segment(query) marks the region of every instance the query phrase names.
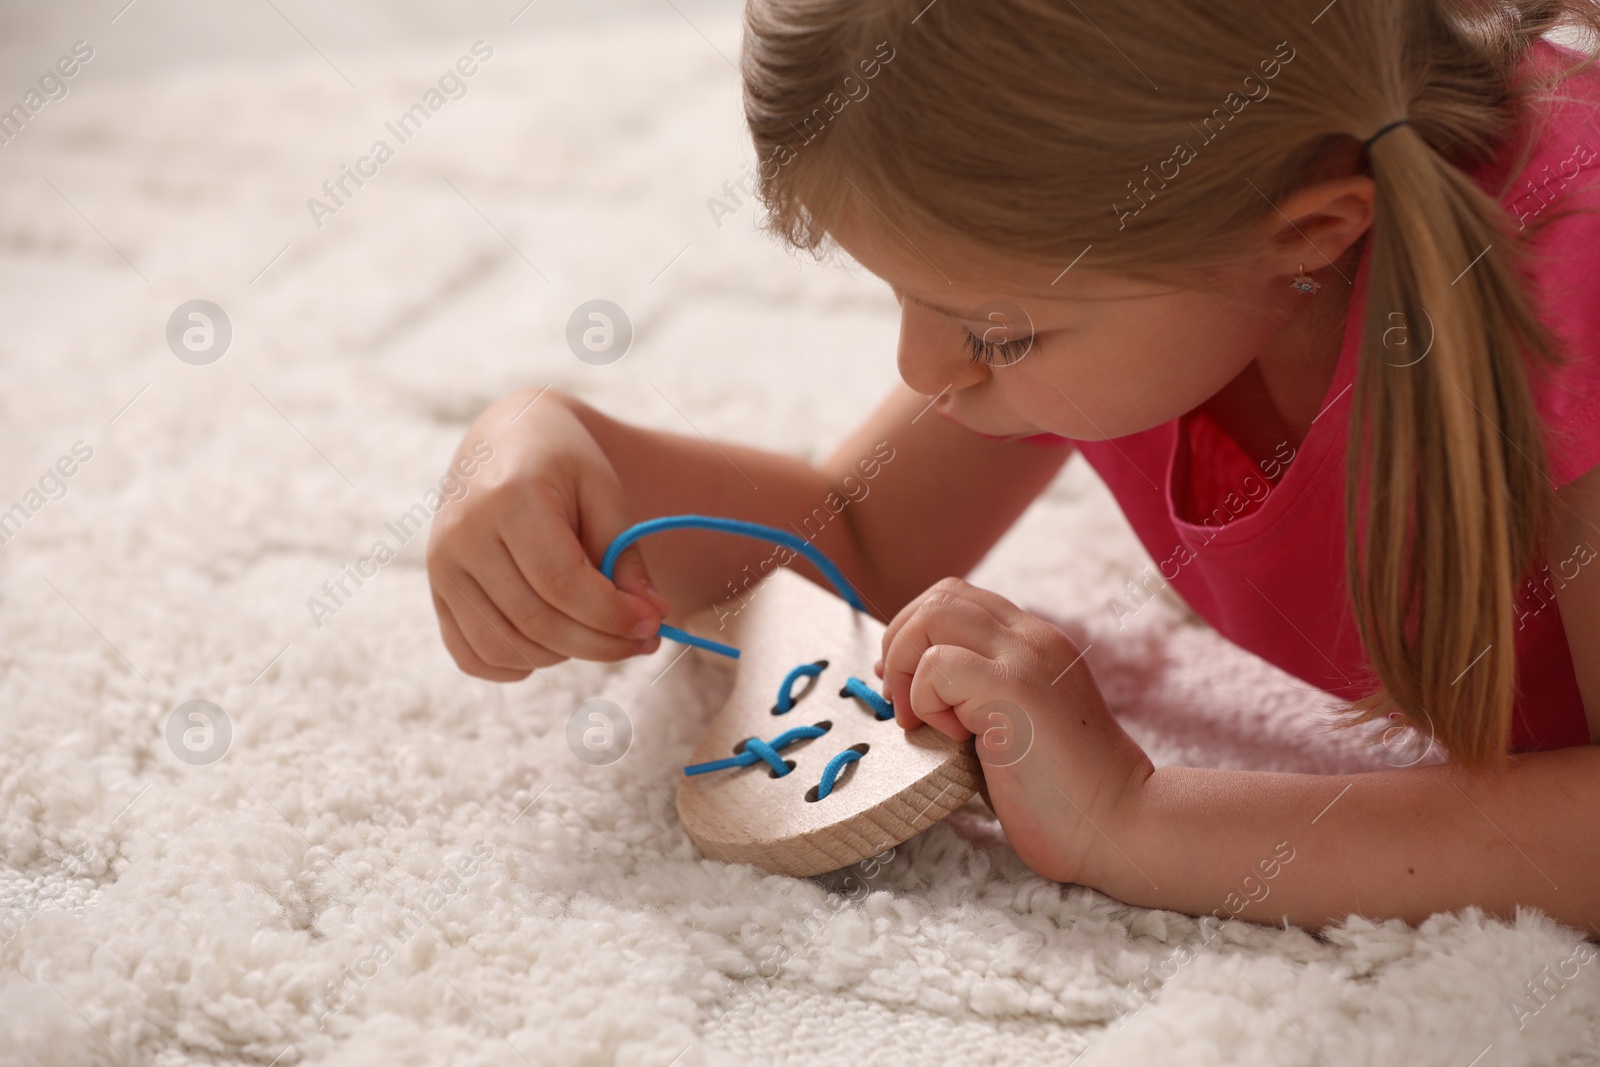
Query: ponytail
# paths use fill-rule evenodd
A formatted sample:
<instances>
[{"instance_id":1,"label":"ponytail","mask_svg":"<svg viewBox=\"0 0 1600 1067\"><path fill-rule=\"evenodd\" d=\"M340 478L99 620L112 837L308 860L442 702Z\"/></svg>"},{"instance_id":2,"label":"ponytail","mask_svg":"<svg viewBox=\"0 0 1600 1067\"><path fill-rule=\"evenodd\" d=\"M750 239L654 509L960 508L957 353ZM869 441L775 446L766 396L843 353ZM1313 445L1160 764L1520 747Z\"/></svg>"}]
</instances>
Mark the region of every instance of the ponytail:
<instances>
[{"instance_id":1,"label":"ponytail","mask_svg":"<svg viewBox=\"0 0 1600 1067\"><path fill-rule=\"evenodd\" d=\"M1555 501L1530 376L1558 363L1558 344L1539 320L1519 276L1526 249L1502 206L1459 168L1469 161L1485 161L1519 119L1528 129L1509 174L1520 172L1538 139L1529 98L1594 62L1592 51L1567 69L1541 73L1519 72L1518 62L1539 39L1564 21L1592 33L1600 26L1596 4L1540 0L1423 4L1387 23L1380 19L1362 25L1407 43L1398 48L1375 47L1387 69L1378 79L1390 109L1411 119L1366 145L1376 192L1369 281L1347 456L1346 567L1357 625L1380 688L1352 708L1351 725L1395 709L1467 767L1504 765L1516 695L1515 593L1535 559ZM1496 102L1492 121L1481 107ZM1553 212L1536 229L1566 212Z\"/></svg>"},{"instance_id":2,"label":"ponytail","mask_svg":"<svg viewBox=\"0 0 1600 1067\"><path fill-rule=\"evenodd\" d=\"M1423 131L1406 123L1372 143L1368 157L1377 188L1366 311L1349 440L1346 499L1348 526L1346 563L1358 627L1382 691L1357 705L1358 721L1376 716L1387 699L1460 761L1476 767L1495 761L1507 751L1515 692L1514 591L1530 566L1551 500L1541 433L1524 362L1527 355L1552 359L1555 348L1524 296L1515 268L1518 246L1500 206L1428 144Z\"/></svg>"}]
</instances>

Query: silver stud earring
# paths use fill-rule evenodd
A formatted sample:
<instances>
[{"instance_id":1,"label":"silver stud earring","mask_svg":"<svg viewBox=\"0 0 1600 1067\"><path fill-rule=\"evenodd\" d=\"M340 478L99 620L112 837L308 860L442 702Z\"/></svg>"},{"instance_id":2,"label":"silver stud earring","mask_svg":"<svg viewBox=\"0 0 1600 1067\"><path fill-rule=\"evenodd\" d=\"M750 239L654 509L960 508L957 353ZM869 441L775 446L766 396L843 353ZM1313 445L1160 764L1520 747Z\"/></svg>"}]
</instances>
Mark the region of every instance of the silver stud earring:
<instances>
[{"instance_id":1,"label":"silver stud earring","mask_svg":"<svg viewBox=\"0 0 1600 1067\"><path fill-rule=\"evenodd\" d=\"M1290 282L1292 288L1301 293L1309 295L1317 292L1321 287L1321 283L1317 281L1306 273L1302 262L1298 273Z\"/></svg>"}]
</instances>

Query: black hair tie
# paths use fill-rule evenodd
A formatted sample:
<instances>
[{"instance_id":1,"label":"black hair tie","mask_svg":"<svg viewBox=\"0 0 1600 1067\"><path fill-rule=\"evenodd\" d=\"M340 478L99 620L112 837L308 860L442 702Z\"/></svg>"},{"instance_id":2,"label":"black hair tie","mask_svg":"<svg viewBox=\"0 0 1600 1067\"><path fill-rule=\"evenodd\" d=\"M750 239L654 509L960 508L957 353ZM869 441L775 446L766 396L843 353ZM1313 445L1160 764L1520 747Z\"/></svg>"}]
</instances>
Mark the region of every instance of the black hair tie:
<instances>
[{"instance_id":1,"label":"black hair tie","mask_svg":"<svg viewBox=\"0 0 1600 1067\"><path fill-rule=\"evenodd\" d=\"M1363 142L1364 149L1369 150L1376 141L1384 135L1402 125L1411 125L1410 120L1402 118L1386 125L1381 128Z\"/></svg>"}]
</instances>

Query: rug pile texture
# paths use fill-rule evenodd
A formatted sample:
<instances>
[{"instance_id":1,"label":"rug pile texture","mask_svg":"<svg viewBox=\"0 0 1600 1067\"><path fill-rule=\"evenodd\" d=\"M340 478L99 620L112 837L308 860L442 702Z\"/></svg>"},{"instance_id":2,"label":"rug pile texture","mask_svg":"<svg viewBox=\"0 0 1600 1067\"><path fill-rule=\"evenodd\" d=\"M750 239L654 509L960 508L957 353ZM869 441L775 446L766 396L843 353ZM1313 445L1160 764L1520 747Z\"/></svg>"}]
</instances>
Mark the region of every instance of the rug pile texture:
<instances>
[{"instance_id":1,"label":"rug pile texture","mask_svg":"<svg viewBox=\"0 0 1600 1067\"><path fill-rule=\"evenodd\" d=\"M441 647L422 565L425 538L401 520L429 497L469 419L505 391L554 381L624 419L819 458L893 385L896 308L887 288L855 267L796 259L755 230L753 206L728 194L754 162L740 123L734 10L583 26L509 8L496 22L407 52L295 57L260 67L194 66L99 82L93 61L0 152L0 512L21 505L0 554L0 1065L793 1064L868 1060L878 1067L985 1063L1386 1064L1490 1065L1591 1062L1600 1028L1600 966L1533 1003L1525 985L1571 960L1581 935L1533 913L1506 924L1469 912L1410 926L1352 918L1320 939L1298 930L1233 923L1213 935L1185 915L1127 907L1087 889L1044 881L1019 862L979 800L846 881L779 878L699 856L669 798L728 680L719 664L673 645L625 664L566 663L508 687L464 677ZM1332 773L1381 767L1393 754L1329 732L1328 699L1231 647L1165 595L1128 617L1110 606L1150 562L1088 468L1074 460L972 577L1092 643L1088 661L1123 721L1158 762ZM569 313L595 297L624 307L635 331L628 355L604 367L577 360L565 341ZM634 732L627 756L603 767L576 760L567 740L572 712L597 697L623 708ZM195 299L223 309L232 334L220 358L180 360L167 334L173 311ZM477 67L403 143L387 129L470 55ZM382 540L394 555L334 600L328 591ZM323 187L359 164L374 174L333 200ZM191 700L222 709L208 726L173 712Z\"/></svg>"}]
</instances>

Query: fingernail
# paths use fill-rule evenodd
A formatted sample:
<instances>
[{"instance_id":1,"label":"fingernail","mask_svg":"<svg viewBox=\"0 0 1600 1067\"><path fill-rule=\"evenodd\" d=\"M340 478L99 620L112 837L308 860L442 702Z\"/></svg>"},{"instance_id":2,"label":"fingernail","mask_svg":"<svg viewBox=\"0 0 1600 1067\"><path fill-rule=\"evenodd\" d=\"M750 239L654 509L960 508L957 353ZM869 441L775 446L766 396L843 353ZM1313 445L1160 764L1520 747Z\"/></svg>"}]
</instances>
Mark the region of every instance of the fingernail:
<instances>
[{"instance_id":1,"label":"fingernail","mask_svg":"<svg viewBox=\"0 0 1600 1067\"><path fill-rule=\"evenodd\" d=\"M884 667L884 663L881 657L875 661L873 669L875 674L880 677L883 677Z\"/></svg>"},{"instance_id":2,"label":"fingernail","mask_svg":"<svg viewBox=\"0 0 1600 1067\"><path fill-rule=\"evenodd\" d=\"M633 636L640 638L647 638L657 633L658 623L649 619L641 619L635 626L632 631Z\"/></svg>"},{"instance_id":3,"label":"fingernail","mask_svg":"<svg viewBox=\"0 0 1600 1067\"><path fill-rule=\"evenodd\" d=\"M657 606L662 608L663 615L670 606L670 603L663 593L647 579L643 579L640 584L646 596L655 602Z\"/></svg>"}]
</instances>

